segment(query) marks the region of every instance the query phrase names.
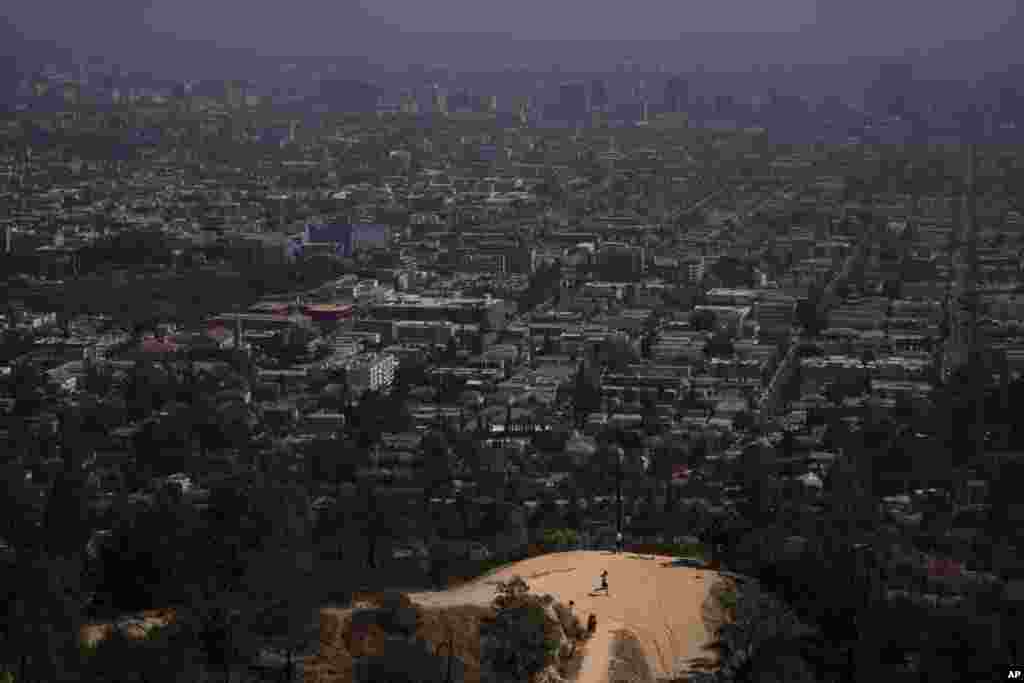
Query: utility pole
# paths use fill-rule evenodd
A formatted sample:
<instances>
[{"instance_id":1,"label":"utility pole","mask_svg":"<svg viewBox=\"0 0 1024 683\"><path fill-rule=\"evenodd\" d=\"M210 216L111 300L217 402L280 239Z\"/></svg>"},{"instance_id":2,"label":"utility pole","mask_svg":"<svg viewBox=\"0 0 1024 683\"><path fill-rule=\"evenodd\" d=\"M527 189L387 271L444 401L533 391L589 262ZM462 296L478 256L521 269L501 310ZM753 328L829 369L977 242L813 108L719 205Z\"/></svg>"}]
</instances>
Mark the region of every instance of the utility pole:
<instances>
[{"instance_id":1,"label":"utility pole","mask_svg":"<svg viewBox=\"0 0 1024 683\"><path fill-rule=\"evenodd\" d=\"M616 492L617 514L617 524L616 528L617 534L621 534L623 529L623 498L622 493L623 463L624 453L620 445L616 444L615 448L616 466Z\"/></svg>"}]
</instances>

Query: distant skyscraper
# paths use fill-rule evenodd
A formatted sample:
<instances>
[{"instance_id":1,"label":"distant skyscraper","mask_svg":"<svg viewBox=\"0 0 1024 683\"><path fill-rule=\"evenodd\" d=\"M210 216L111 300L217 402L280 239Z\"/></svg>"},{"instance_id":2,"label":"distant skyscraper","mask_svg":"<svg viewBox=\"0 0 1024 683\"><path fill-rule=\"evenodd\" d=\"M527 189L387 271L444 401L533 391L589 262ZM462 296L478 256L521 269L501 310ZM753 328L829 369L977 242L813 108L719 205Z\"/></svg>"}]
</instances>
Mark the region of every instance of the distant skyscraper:
<instances>
[{"instance_id":1,"label":"distant skyscraper","mask_svg":"<svg viewBox=\"0 0 1024 683\"><path fill-rule=\"evenodd\" d=\"M529 123L530 107L529 97L521 97L517 99L515 107L517 118L520 125L526 125Z\"/></svg>"},{"instance_id":2,"label":"distant skyscraper","mask_svg":"<svg viewBox=\"0 0 1024 683\"><path fill-rule=\"evenodd\" d=\"M483 97L482 108L487 113L496 113L498 108L497 103L497 95L488 95Z\"/></svg>"},{"instance_id":3,"label":"distant skyscraper","mask_svg":"<svg viewBox=\"0 0 1024 683\"><path fill-rule=\"evenodd\" d=\"M447 95L439 88L437 84L434 84L432 88L432 102L434 114L447 115L448 111L448 104Z\"/></svg>"},{"instance_id":4,"label":"distant skyscraper","mask_svg":"<svg viewBox=\"0 0 1024 683\"><path fill-rule=\"evenodd\" d=\"M733 98L729 95L719 95L714 97L714 115L721 117L726 117L732 114L734 103Z\"/></svg>"},{"instance_id":5,"label":"distant skyscraper","mask_svg":"<svg viewBox=\"0 0 1024 683\"><path fill-rule=\"evenodd\" d=\"M376 110L376 104L379 98L380 90L376 85L363 81L343 79L323 79L318 83L320 99L322 103L332 108L350 112L372 112Z\"/></svg>"},{"instance_id":6,"label":"distant skyscraper","mask_svg":"<svg viewBox=\"0 0 1024 683\"><path fill-rule=\"evenodd\" d=\"M413 115L417 114L419 110L417 102L414 95L411 91L403 91L400 100L400 109L401 113L406 114Z\"/></svg>"},{"instance_id":7,"label":"distant skyscraper","mask_svg":"<svg viewBox=\"0 0 1024 683\"><path fill-rule=\"evenodd\" d=\"M471 110L473 107L473 98L471 93L466 90L460 90L452 95L449 99L448 104L451 110L457 112Z\"/></svg>"},{"instance_id":8,"label":"distant skyscraper","mask_svg":"<svg viewBox=\"0 0 1024 683\"><path fill-rule=\"evenodd\" d=\"M243 87L241 82L236 80L230 80L225 83L225 104L230 108L238 108L242 106L243 102Z\"/></svg>"},{"instance_id":9,"label":"distant skyscraper","mask_svg":"<svg viewBox=\"0 0 1024 683\"><path fill-rule=\"evenodd\" d=\"M572 82L564 83L560 86L559 95L559 109L563 117L569 120L576 120L585 118L589 109L586 84L584 82Z\"/></svg>"},{"instance_id":10,"label":"distant skyscraper","mask_svg":"<svg viewBox=\"0 0 1024 683\"><path fill-rule=\"evenodd\" d=\"M65 102L73 106L79 104L80 102L81 85L79 83L70 81L65 83L62 88L62 96Z\"/></svg>"},{"instance_id":11,"label":"distant skyscraper","mask_svg":"<svg viewBox=\"0 0 1024 683\"><path fill-rule=\"evenodd\" d=\"M602 79L595 79L591 81L590 96L590 108L597 110L604 110L609 104L609 99L606 81Z\"/></svg>"},{"instance_id":12,"label":"distant skyscraper","mask_svg":"<svg viewBox=\"0 0 1024 683\"><path fill-rule=\"evenodd\" d=\"M872 113L884 116L903 116L906 112L906 100L913 84L913 69L912 64L905 62L891 62L880 65L876 79L871 84L865 93L864 97L868 110Z\"/></svg>"},{"instance_id":13,"label":"distant skyscraper","mask_svg":"<svg viewBox=\"0 0 1024 683\"><path fill-rule=\"evenodd\" d=\"M664 105L668 111L677 113L686 111L689 102L688 83L682 78L678 76L674 76L666 82L664 93Z\"/></svg>"}]
</instances>

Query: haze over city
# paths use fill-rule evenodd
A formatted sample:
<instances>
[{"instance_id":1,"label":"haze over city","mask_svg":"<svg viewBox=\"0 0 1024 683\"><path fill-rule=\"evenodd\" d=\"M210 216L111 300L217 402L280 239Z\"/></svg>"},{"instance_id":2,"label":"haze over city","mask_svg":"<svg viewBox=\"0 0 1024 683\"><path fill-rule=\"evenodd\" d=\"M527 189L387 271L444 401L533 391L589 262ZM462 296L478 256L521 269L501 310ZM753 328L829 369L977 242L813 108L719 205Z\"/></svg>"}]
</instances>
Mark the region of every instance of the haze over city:
<instances>
[{"instance_id":1,"label":"haze over city","mask_svg":"<svg viewBox=\"0 0 1024 683\"><path fill-rule=\"evenodd\" d=\"M52 40L64 48L114 56L127 63L153 64L170 70L177 59L192 68L196 41L205 45L204 57L212 47L263 56L358 56L396 68L412 63L446 63L457 69L499 68L505 64L530 64L534 69L556 61L577 69L604 67L626 56L684 71L699 63L710 69L737 69L779 63L838 63L855 56L891 56L910 50L947 54L940 67L968 71L990 68L997 52L1002 61L1021 51L1013 36L1015 0L992 0L972 4L948 0L845 3L834 0L780 0L769 3L746 0L641 1L632 3L590 3L578 0L553 3L530 0L515 3L448 0L426 3L391 0L369 3L304 0L287 3L210 2L157 0L150 3L107 0L86 4L47 1L19 3L5 14L13 30L29 40Z\"/></svg>"},{"instance_id":2,"label":"haze over city","mask_svg":"<svg viewBox=\"0 0 1024 683\"><path fill-rule=\"evenodd\" d=\"M1024 24L1015 1L638 0L634 2L413 0L252 2L237 0L27 0L5 10L0 30L0 683L876 683L1024 680L1024 98Z\"/></svg>"}]
</instances>

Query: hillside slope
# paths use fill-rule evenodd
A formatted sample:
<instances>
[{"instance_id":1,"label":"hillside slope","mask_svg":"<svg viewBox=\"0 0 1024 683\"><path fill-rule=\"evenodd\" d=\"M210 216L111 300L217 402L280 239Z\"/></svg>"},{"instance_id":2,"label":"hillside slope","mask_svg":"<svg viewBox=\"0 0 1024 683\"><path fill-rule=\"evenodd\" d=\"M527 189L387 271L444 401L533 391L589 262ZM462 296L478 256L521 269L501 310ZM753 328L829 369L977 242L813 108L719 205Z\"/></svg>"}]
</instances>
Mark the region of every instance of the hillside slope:
<instances>
[{"instance_id":1,"label":"hillside slope","mask_svg":"<svg viewBox=\"0 0 1024 683\"><path fill-rule=\"evenodd\" d=\"M605 683L608 679L609 650L614 631L621 628L636 634L654 672L662 676L690 660L708 655L702 648L710 639L702 619L702 607L715 578L714 572L671 565L672 558L609 553L601 551L575 551L544 555L510 565L475 581L448 591L409 594L413 601L425 607L443 608L464 605L487 605L494 599L496 583L518 574L526 580L535 594L550 594L565 605L574 600L576 612L584 623L591 612L598 617L598 632L589 645L578 683ZM605 570L609 573L609 595L595 591Z\"/></svg>"}]
</instances>

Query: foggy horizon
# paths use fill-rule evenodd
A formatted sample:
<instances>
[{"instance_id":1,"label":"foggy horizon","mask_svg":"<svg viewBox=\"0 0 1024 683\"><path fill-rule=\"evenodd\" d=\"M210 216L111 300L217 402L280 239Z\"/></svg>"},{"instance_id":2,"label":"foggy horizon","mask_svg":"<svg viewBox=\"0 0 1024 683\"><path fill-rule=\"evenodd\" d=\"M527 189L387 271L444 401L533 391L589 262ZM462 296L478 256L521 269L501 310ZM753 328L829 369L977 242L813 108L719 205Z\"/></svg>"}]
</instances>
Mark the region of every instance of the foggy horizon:
<instances>
[{"instance_id":1,"label":"foggy horizon","mask_svg":"<svg viewBox=\"0 0 1024 683\"><path fill-rule=\"evenodd\" d=\"M669 70L688 70L698 63L710 70L744 69L756 64L837 64L859 57L893 57L909 51L942 60L941 69L986 70L1020 57L1010 24L1017 25L1013 0L996 0L971 7L945 0L925 4L922 0L888 3L875 0L850 6L830 0L788 0L773 4L770 12L751 0L690 0L680 5L651 0L633 5L604 8L574 1L553 6L530 0L513 6L444 0L428 5L386 0L369 5L351 0L339 3L311 0L271 6L252 6L229 0L214 4L188 0L176 3L154 0L147 8L120 0L106 0L84 7L44 0L7 12L8 31L31 43L49 42L65 51L98 55L146 70L184 69L191 60L215 70L222 65L208 63L207 50L256 58L361 58L393 68L412 63L446 63L457 70L469 67L494 70L505 64L526 63L535 68L559 62L565 69L604 68L629 57L647 66L662 62Z\"/></svg>"}]
</instances>

